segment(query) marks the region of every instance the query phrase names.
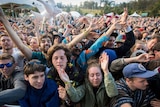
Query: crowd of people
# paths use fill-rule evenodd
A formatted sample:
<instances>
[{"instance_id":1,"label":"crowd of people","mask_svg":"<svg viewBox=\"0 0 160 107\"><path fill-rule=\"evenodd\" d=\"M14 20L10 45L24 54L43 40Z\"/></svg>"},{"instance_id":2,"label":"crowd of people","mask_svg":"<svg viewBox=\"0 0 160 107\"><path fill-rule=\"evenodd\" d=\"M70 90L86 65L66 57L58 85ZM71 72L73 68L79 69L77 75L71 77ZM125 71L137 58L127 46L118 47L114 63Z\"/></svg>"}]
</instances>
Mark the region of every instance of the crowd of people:
<instances>
[{"instance_id":1,"label":"crowd of people","mask_svg":"<svg viewBox=\"0 0 160 107\"><path fill-rule=\"evenodd\" d=\"M78 17L72 17L70 14L61 16L54 18L52 25L46 18L38 23L36 17L15 18L5 15L2 8L0 8L0 89L0 106L14 105L18 105L21 107L159 107L160 103L160 33L160 18L156 17L129 17L127 7L121 16L117 17L113 15L109 17L105 16L93 17L88 17L84 16Z\"/></svg>"}]
</instances>

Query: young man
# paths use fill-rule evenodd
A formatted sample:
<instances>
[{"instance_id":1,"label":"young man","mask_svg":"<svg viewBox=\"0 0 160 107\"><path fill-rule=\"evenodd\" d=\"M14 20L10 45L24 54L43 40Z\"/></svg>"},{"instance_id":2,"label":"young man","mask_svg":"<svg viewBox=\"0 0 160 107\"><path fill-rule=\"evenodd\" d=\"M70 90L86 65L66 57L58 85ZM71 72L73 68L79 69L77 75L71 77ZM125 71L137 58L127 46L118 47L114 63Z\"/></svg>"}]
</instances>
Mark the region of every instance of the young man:
<instances>
[{"instance_id":1,"label":"young man","mask_svg":"<svg viewBox=\"0 0 160 107\"><path fill-rule=\"evenodd\" d=\"M4 54L0 54L0 106L6 104L18 104L17 101L22 98L25 94L26 88L26 86L23 81L24 80L23 76L23 72L21 71L19 71L15 70L16 65L15 62L14 58L9 54L3 53Z\"/></svg>"},{"instance_id":2,"label":"young man","mask_svg":"<svg viewBox=\"0 0 160 107\"><path fill-rule=\"evenodd\" d=\"M39 60L30 60L24 67L24 75L27 85L27 90L25 96L19 101L21 106L22 107L50 107L54 106L55 107L59 107L59 99L57 85L54 81L55 80L47 79L45 76L45 72L46 66L42 64L41 63Z\"/></svg>"},{"instance_id":3,"label":"young man","mask_svg":"<svg viewBox=\"0 0 160 107\"><path fill-rule=\"evenodd\" d=\"M13 29L5 16L2 9L0 7L0 20L3 24L7 32L11 39L15 44L18 48L24 55L28 60L33 59L38 59L45 64L46 64L46 60L45 55L46 54L48 49L52 46L52 39L49 35L45 34L47 35L42 35L39 40L39 44L41 52L34 52L26 45L25 45L17 34Z\"/></svg>"},{"instance_id":4,"label":"young man","mask_svg":"<svg viewBox=\"0 0 160 107\"><path fill-rule=\"evenodd\" d=\"M117 84L118 92L119 92L118 96L112 98L111 103L111 107L149 107L150 105L151 99L152 101L155 97L155 94L149 89L148 85L147 78L151 77L157 74L157 72L146 70L143 65L142 65L138 63L130 63L124 67L123 72L124 78L121 78L118 82L117 80Z\"/></svg>"},{"instance_id":5,"label":"young man","mask_svg":"<svg viewBox=\"0 0 160 107\"><path fill-rule=\"evenodd\" d=\"M24 55L19 51L20 50L15 47L14 48L14 44L11 39L8 35L9 34L1 34L0 37L0 43L2 47L1 51L0 49L0 54L5 53L7 53L13 56L15 61L15 64L17 64L18 68L23 69L24 63Z\"/></svg>"}]
</instances>

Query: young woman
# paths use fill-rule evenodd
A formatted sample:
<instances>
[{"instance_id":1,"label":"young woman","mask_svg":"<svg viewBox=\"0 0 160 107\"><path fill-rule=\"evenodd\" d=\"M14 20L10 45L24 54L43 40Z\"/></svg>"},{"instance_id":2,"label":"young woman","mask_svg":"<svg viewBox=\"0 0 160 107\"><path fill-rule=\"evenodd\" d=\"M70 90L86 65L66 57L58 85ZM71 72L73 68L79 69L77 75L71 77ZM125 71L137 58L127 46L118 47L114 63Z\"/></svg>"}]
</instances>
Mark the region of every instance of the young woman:
<instances>
[{"instance_id":1,"label":"young woman","mask_svg":"<svg viewBox=\"0 0 160 107\"><path fill-rule=\"evenodd\" d=\"M114 79L108 69L108 61L109 59L107 54L105 53L103 53L100 58L100 65L98 61L93 60L89 61L87 69L86 74L85 82L83 84L76 88L71 85L71 82L69 77L65 71L61 68L59 68L58 73L60 77L63 81L65 84L66 93L64 92L64 88L62 87L58 87L59 95L62 99L66 99L70 98L71 101L76 102L80 102L81 107L105 107L109 104L110 98L111 97L115 96L118 94Z\"/></svg>"},{"instance_id":2,"label":"young woman","mask_svg":"<svg viewBox=\"0 0 160 107\"><path fill-rule=\"evenodd\" d=\"M58 74L58 71L60 68L65 70L65 71L72 81L73 81L72 84L73 85L76 87L80 85L80 83L81 85L84 79L84 75L83 72L82 72L75 67L71 62L71 53L70 51L65 44L56 44L58 45L53 45L48 51L47 55L48 55L47 59L48 61L48 65L52 66L51 67L50 71L48 72L47 77L56 81L56 82L59 86L60 87L65 87L65 85L63 81L61 79ZM70 106L71 106L70 104L66 104L65 100L63 98L61 101L61 105Z\"/></svg>"}]
</instances>

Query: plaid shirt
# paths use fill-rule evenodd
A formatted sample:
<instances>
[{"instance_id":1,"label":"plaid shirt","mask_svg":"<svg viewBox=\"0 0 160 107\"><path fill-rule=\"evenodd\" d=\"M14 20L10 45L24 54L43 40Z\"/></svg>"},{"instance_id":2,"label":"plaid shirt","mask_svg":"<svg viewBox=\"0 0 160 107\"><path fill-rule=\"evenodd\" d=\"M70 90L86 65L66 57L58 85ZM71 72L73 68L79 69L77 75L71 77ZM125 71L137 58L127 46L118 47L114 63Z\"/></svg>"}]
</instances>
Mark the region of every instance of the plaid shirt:
<instances>
[{"instance_id":1,"label":"plaid shirt","mask_svg":"<svg viewBox=\"0 0 160 107\"><path fill-rule=\"evenodd\" d=\"M155 94L148 88L145 90L138 90L132 91L127 85L125 81L125 79L121 78L118 82L117 80L117 84L118 92L119 92L118 96L112 98L111 103L111 107L119 107L123 104L125 103L129 103L133 106L131 107L149 107L150 102L154 97L155 99Z\"/></svg>"}]
</instances>

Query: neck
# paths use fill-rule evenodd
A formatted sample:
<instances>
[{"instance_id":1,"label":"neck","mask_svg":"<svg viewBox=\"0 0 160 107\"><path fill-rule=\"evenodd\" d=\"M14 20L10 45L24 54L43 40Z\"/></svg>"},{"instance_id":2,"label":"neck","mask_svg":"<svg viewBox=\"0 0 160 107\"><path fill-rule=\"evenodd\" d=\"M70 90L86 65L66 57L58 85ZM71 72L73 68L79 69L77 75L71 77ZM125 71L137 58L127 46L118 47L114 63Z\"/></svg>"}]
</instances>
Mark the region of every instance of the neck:
<instances>
[{"instance_id":1,"label":"neck","mask_svg":"<svg viewBox=\"0 0 160 107\"><path fill-rule=\"evenodd\" d=\"M7 53L11 55L13 53L13 49L11 49L7 50L3 49L3 53Z\"/></svg>"},{"instance_id":2,"label":"neck","mask_svg":"<svg viewBox=\"0 0 160 107\"><path fill-rule=\"evenodd\" d=\"M8 79L10 78L10 75L4 75L5 78Z\"/></svg>"}]
</instances>

